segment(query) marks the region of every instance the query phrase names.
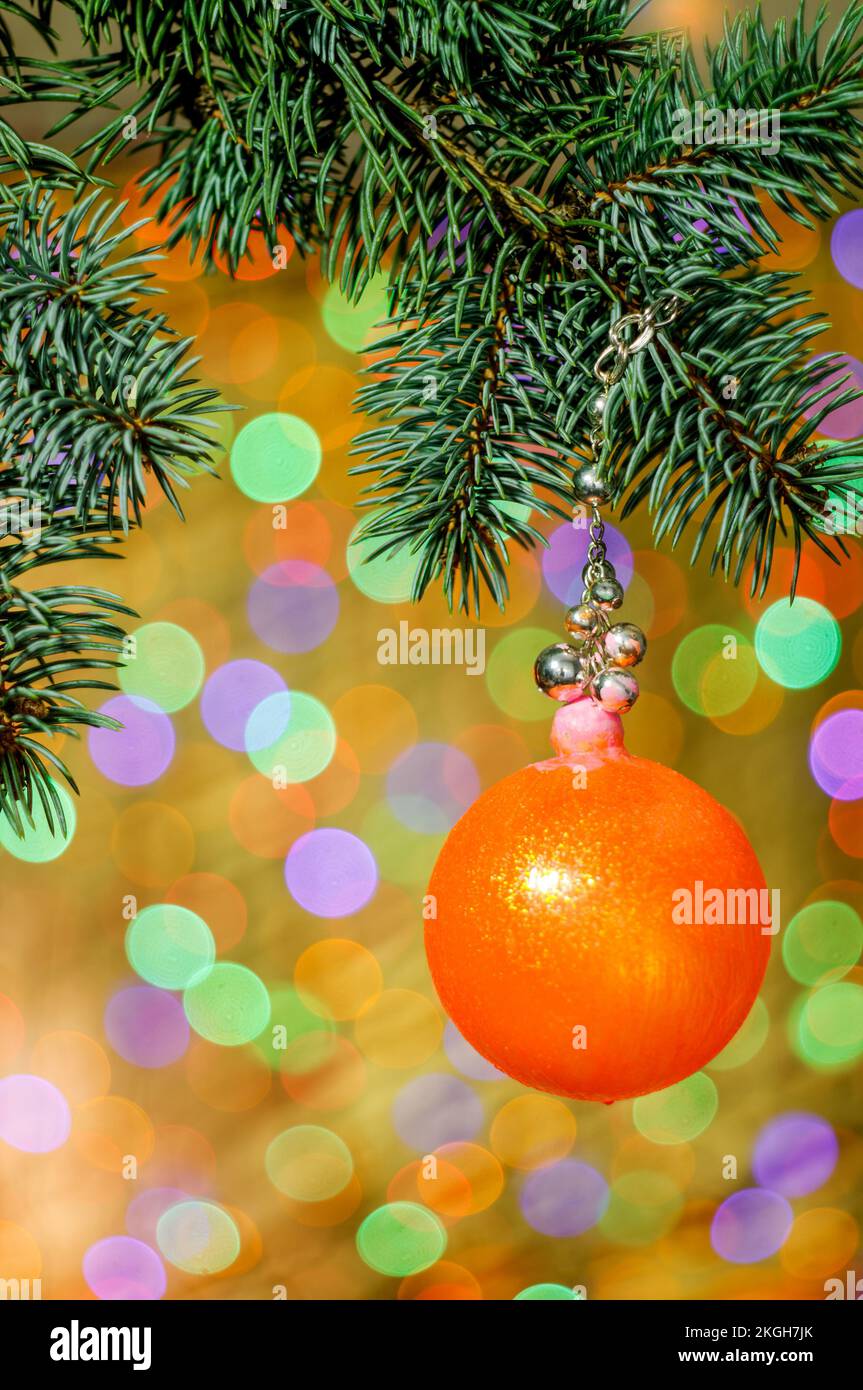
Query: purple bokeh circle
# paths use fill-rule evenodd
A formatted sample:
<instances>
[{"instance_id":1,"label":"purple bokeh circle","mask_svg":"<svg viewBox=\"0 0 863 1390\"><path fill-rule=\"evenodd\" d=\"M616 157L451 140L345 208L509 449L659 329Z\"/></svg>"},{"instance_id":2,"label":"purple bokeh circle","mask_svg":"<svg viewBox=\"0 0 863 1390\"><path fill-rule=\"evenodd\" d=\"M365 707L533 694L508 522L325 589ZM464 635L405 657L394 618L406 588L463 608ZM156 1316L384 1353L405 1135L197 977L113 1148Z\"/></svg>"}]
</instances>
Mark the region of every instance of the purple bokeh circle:
<instances>
[{"instance_id":1,"label":"purple bokeh circle","mask_svg":"<svg viewBox=\"0 0 863 1390\"><path fill-rule=\"evenodd\" d=\"M215 671L206 682L201 698L201 716L207 730L218 743L235 751L245 751L245 733L248 720L255 708L269 696L286 690L285 682L279 673L264 663L249 659L241 659L227 663Z\"/></svg>"},{"instance_id":2,"label":"purple bokeh circle","mask_svg":"<svg viewBox=\"0 0 863 1390\"><path fill-rule=\"evenodd\" d=\"M480 779L474 764L464 752L445 743L425 742L416 745L400 756L392 765L387 776L387 799L395 817L410 829L423 833L440 833L450 830L480 793Z\"/></svg>"},{"instance_id":3,"label":"purple bokeh circle","mask_svg":"<svg viewBox=\"0 0 863 1390\"><path fill-rule=\"evenodd\" d=\"M751 1264L768 1258L779 1250L787 1237L793 1222L792 1210L786 1198L779 1193L760 1188L748 1188L735 1193L721 1203L714 1215L711 1227L711 1243L716 1253L725 1260L737 1264Z\"/></svg>"},{"instance_id":4,"label":"purple bokeh circle","mask_svg":"<svg viewBox=\"0 0 863 1390\"><path fill-rule=\"evenodd\" d=\"M483 1057L462 1035L452 1021L448 1020L445 1028L444 1039L444 1049L452 1066L466 1076L474 1080L484 1081L507 1080L506 1075Z\"/></svg>"},{"instance_id":5,"label":"purple bokeh circle","mask_svg":"<svg viewBox=\"0 0 863 1390\"><path fill-rule=\"evenodd\" d=\"M172 722L168 715L151 702L140 697L131 698L121 695L110 699L100 708L100 713L119 721L123 727L118 730L95 728L88 732L88 744L91 757L98 770L111 781L127 787L144 786L156 781L168 768L174 756L176 739Z\"/></svg>"},{"instance_id":6,"label":"purple bokeh circle","mask_svg":"<svg viewBox=\"0 0 863 1390\"><path fill-rule=\"evenodd\" d=\"M19 1151L31 1153L46 1153L58 1149L67 1141L71 1128L71 1113L66 1099L56 1087L44 1078L27 1074L14 1074L0 1080L0 1139Z\"/></svg>"},{"instance_id":7,"label":"purple bokeh circle","mask_svg":"<svg viewBox=\"0 0 863 1390\"><path fill-rule=\"evenodd\" d=\"M111 998L105 1010L104 1023L105 1033L115 1051L128 1062L143 1068L159 1068L169 1065L183 1056L189 1046L190 1028L181 1000L169 992L152 986L140 985L122 989Z\"/></svg>"},{"instance_id":8,"label":"purple bokeh circle","mask_svg":"<svg viewBox=\"0 0 863 1390\"><path fill-rule=\"evenodd\" d=\"M752 1166L756 1181L762 1186L789 1198L806 1196L824 1185L833 1173L839 1154L838 1140L830 1124L820 1116L803 1112L788 1112L769 1121L760 1131L754 1146Z\"/></svg>"},{"instance_id":9,"label":"purple bokeh circle","mask_svg":"<svg viewBox=\"0 0 863 1390\"><path fill-rule=\"evenodd\" d=\"M126 1225L129 1235L155 1248L157 1244L157 1227L159 1219L169 1208L189 1199L189 1194L181 1189L173 1187L154 1187L144 1191L131 1200L126 1210Z\"/></svg>"},{"instance_id":10,"label":"purple bokeh circle","mask_svg":"<svg viewBox=\"0 0 863 1390\"><path fill-rule=\"evenodd\" d=\"M843 352L836 366L813 392L808 392L804 395L802 413L808 420L833 400L847 391L863 387L863 362ZM828 413L818 427L819 433L837 440L849 440L863 434L863 396ZM819 395L832 386L828 394L810 406L806 405L807 396L813 393ZM821 358L815 358L814 363L820 362Z\"/></svg>"},{"instance_id":11,"label":"purple bokeh circle","mask_svg":"<svg viewBox=\"0 0 863 1390\"><path fill-rule=\"evenodd\" d=\"M314 915L327 918L345 917L359 910L372 898L377 886L377 866L372 852L364 842L349 832L331 827L308 831L294 842L285 861L285 880L290 893L298 904Z\"/></svg>"},{"instance_id":12,"label":"purple bokeh circle","mask_svg":"<svg viewBox=\"0 0 863 1390\"><path fill-rule=\"evenodd\" d=\"M532 1171L524 1181L519 1198L520 1207L527 1223L536 1231L556 1238L578 1236L596 1225L606 1210L609 1200L608 1184L601 1174L590 1165L574 1159L565 1159Z\"/></svg>"},{"instance_id":13,"label":"purple bokeh circle","mask_svg":"<svg viewBox=\"0 0 863 1390\"><path fill-rule=\"evenodd\" d=\"M552 594L562 602L571 605L579 602L583 589L582 571L587 561L587 552L590 538L587 527L564 523L551 533L548 547L542 552L542 570L545 583ZM608 558L615 570L618 580L625 588L632 579L634 565L631 548L623 535L606 521L604 534Z\"/></svg>"},{"instance_id":14,"label":"purple bokeh circle","mask_svg":"<svg viewBox=\"0 0 863 1390\"><path fill-rule=\"evenodd\" d=\"M849 283L858 288L863 288L863 209L853 209L839 216L832 230L830 249L833 262L842 277Z\"/></svg>"},{"instance_id":15,"label":"purple bokeh circle","mask_svg":"<svg viewBox=\"0 0 863 1390\"><path fill-rule=\"evenodd\" d=\"M410 1082L400 1091L393 1104L393 1124L400 1138L410 1147L422 1153L430 1153L445 1144L471 1141L483 1126L484 1114L482 1102L467 1082L441 1073L430 1073Z\"/></svg>"},{"instance_id":16,"label":"purple bokeh circle","mask_svg":"<svg viewBox=\"0 0 863 1390\"><path fill-rule=\"evenodd\" d=\"M248 599L248 614L250 626L262 641L279 652L292 653L307 652L321 645L331 633L338 619L339 601L336 586L330 575L317 565L297 559L270 566L252 586Z\"/></svg>"},{"instance_id":17,"label":"purple bokeh circle","mask_svg":"<svg viewBox=\"0 0 863 1390\"><path fill-rule=\"evenodd\" d=\"M821 789L834 799L845 801L859 800L863 795L863 709L845 709L828 716L815 730L810 741L809 762L813 778Z\"/></svg>"},{"instance_id":18,"label":"purple bokeh circle","mask_svg":"<svg viewBox=\"0 0 863 1390\"><path fill-rule=\"evenodd\" d=\"M98 1241L84 1253L82 1268L86 1284L99 1299L107 1301L154 1301L162 1298L166 1290L167 1278L161 1259L150 1246L141 1241L128 1236L113 1236Z\"/></svg>"}]
</instances>

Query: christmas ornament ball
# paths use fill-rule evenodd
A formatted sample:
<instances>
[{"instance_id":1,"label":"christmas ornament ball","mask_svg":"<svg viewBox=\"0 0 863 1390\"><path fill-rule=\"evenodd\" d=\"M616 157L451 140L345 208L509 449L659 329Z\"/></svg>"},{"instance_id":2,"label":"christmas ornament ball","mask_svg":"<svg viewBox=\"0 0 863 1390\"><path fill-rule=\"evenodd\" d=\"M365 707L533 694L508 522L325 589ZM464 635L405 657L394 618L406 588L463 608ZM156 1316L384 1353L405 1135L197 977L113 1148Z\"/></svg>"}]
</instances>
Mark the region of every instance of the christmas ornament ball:
<instances>
[{"instance_id":1,"label":"christmas ornament ball","mask_svg":"<svg viewBox=\"0 0 863 1390\"><path fill-rule=\"evenodd\" d=\"M735 819L704 790L674 770L625 751L620 717L584 699L556 712L552 733L556 756L510 775L482 794L452 829L436 863L429 886L436 915L426 922L426 949L433 979L444 1007L468 1042L499 1069L529 1087L567 1097L608 1102L662 1090L705 1066L731 1040L752 1007L767 967L771 938L765 881L753 850Z\"/></svg>"}]
</instances>

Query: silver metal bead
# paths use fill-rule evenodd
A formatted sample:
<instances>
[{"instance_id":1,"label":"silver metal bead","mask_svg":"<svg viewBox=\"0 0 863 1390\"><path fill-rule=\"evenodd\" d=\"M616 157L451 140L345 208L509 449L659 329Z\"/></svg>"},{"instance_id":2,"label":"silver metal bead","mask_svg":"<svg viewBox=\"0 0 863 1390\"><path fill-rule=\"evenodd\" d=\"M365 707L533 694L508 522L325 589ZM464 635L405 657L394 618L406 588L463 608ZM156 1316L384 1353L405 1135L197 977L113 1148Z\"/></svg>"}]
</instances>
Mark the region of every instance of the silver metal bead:
<instances>
[{"instance_id":1,"label":"silver metal bead","mask_svg":"<svg viewBox=\"0 0 863 1390\"><path fill-rule=\"evenodd\" d=\"M543 693L560 703L568 704L582 697L587 677L577 649L561 642L545 648L536 659L534 670L535 683Z\"/></svg>"},{"instance_id":2,"label":"silver metal bead","mask_svg":"<svg viewBox=\"0 0 863 1390\"><path fill-rule=\"evenodd\" d=\"M608 577L596 581L590 586L588 599L606 611L615 610L622 605L624 597L624 589L617 579Z\"/></svg>"},{"instance_id":3,"label":"silver metal bead","mask_svg":"<svg viewBox=\"0 0 863 1390\"><path fill-rule=\"evenodd\" d=\"M634 675L628 670L612 668L600 674L594 683L593 689L597 700L605 711L615 713L626 713L634 706L639 694L639 685Z\"/></svg>"},{"instance_id":4,"label":"silver metal bead","mask_svg":"<svg viewBox=\"0 0 863 1390\"><path fill-rule=\"evenodd\" d=\"M592 462L586 462L581 464L574 470L573 483L576 499L583 504L591 506L600 506L610 502L612 494L608 483L600 477L596 464Z\"/></svg>"},{"instance_id":5,"label":"silver metal bead","mask_svg":"<svg viewBox=\"0 0 863 1390\"><path fill-rule=\"evenodd\" d=\"M593 417L601 421L603 420L608 401L608 396L604 393L600 393L591 400L590 405L590 409Z\"/></svg>"},{"instance_id":6,"label":"silver metal bead","mask_svg":"<svg viewBox=\"0 0 863 1390\"><path fill-rule=\"evenodd\" d=\"M565 625L568 632L571 636L583 639L595 633L600 625L600 617L595 607L589 604L579 604L569 609L566 616Z\"/></svg>"},{"instance_id":7,"label":"silver metal bead","mask_svg":"<svg viewBox=\"0 0 863 1390\"><path fill-rule=\"evenodd\" d=\"M635 623L625 622L616 624L609 628L604 637L604 648L611 662L618 667L628 668L640 664L647 650L647 639L642 630Z\"/></svg>"}]
</instances>

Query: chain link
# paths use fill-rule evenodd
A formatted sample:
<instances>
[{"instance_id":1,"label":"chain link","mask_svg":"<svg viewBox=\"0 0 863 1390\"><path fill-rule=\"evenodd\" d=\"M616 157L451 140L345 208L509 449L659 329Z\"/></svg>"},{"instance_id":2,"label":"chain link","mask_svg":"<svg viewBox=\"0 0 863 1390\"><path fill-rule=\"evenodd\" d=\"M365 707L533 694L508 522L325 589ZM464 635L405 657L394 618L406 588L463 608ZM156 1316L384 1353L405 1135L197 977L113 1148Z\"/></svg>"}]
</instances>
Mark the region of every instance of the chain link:
<instances>
[{"instance_id":1,"label":"chain link","mask_svg":"<svg viewBox=\"0 0 863 1390\"><path fill-rule=\"evenodd\" d=\"M617 383L623 376L630 358L644 348L654 339L657 330L670 324L677 316L681 307L681 299L667 291L653 304L640 313L624 315L613 324L609 333L610 342L602 352L594 365L594 375L606 388ZM626 341L623 331L635 325L636 335L630 343ZM603 366L609 359L614 359L611 367Z\"/></svg>"},{"instance_id":2,"label":"chain link","mask_svg":"<svg viewBox=\"0 0 863 1390\"><path fill-rule=\"evenodd\" d=\"M603 392L591 403L595 421L589 435L594 460L598 460L605 439L604 419L608 390L622 379L630 359L653 341L658 330L671 324L681 311L682 300L668 290L641 312L624 315L615 321L609 332L609 342L593 366L594 375L602 384ZM603 523L598 509L594 505L590 529L590 541L587 560L583 573L586 597L589 586L607 572L606 552ZM634 336L627 342L629 329L634 329Z\"/></svg>"},{"instance_id":3,"label":"chain link","mask_svg":"<svg viewBox=\"0 0 863 1390\"><path fill-rule=\"evenodd\" d=\"M609 388L622 379L630 359L653 341L658 330L672 323L680 311L683 302L677 296L667 290L652 304L639 313L627 314L615 321L609 332L609 343L600 354L593 367L594 374L605 390L592 405L597 422L590 431L590 440L595 456L599 451L604 440L602 420ZM627 342L626 331L635 327L635 336Z\"/></svg>"},{"instance_id":4,"label":"chain link","mask_svg":"<svg viewBox=\"0 0 863 1390\"><path fill-rule=\"evenodd\" d=\"M604 538L604 524L598 508L594 505L589 530L589 543L587 553L587 561L582 572L583 592L581 601L586 603L590 586L607 575L606 549Z\"/></svg>"}]
</instances>

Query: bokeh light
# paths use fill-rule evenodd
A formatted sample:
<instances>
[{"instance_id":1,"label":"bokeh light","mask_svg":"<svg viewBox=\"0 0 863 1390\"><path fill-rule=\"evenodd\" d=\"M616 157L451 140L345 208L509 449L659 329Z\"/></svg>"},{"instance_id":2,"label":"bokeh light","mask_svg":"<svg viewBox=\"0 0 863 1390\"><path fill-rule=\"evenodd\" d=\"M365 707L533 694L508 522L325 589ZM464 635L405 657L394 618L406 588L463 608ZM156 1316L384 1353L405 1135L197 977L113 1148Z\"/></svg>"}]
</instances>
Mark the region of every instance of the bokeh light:
<instances>
[{"instance_id":1,"label":"bokeh light","mask_svg":"<svg viewBox=\"0 0 863 1390\"><path fill-rule=\"evenodd\" d=\"M189 1026L180 1000L165 990L144 985L120 990L108 1001L104 1021L105 1033L114 1050L125 1060L137 1066L154 1069L167 1066L180 1058L187 1049L190 1035Z\"/></svg>"},{"instance_id":2,"label":"bokeh light","mask_svg":"<svg viewBox=\"0 0 863 1390\"><path fill-rule=\"evenodd\" d=\"M505 1079L503 1073L479 1054L467 1041L452 1022L448 1021L445 1028L444 1045L447 1056L452 1066L470 1079L481 1081L492 1081Z\"/></svg>"},{"instance_id":3,"label":"bokeh light","mask_svg":"<svg viewBox=\"0 0 863 1390\"><path fill-rule=\"evenodd\" d=\"M529 1286L514 1296L514 1301L581 1301L581 1294L564 1285L549 1283L543 1283Z\"/></svg>"},{"instance_id":4,"label":"bokeh light","mask_svg":"<svg viewBox=\"0 0 863 1390\"><path fill-rule=\"evenodd\" d=\"M75 835L77 815L74 803L66 790L55 783L54 787L62 809L65 828L54 813L50 826L41 800L35 800L29 819L21 807L25 833L20 838L7 816L0 816L0 845L13 857L26 863L45 864L60 857L68 848Z\"/></svg>"},{"instance_id":5,"label":"bokeh light","mask_svg":"<svg viewBox=\"0 0 863 1390\"><path fill-rule=\"evenodd\" d=\"M282 1133L272 1140L266 1151L265 1164L269 1179L279 1191L296 1201L309 1202L323 1202L343 1191L353 1175L353 1160L349 1147L334 1132L316 1125L298 1125Z\"/></svg>"},{"instance_id":6,"label":"bokeh light","mask_svg":"<svg viewBox=\"0 0 863 1390\"><path fill-rule=\"evenodd\" d=\"M695 713L714 717L728 715L743 706L755 688L757 677L757 668L751 644L739 630L715 624L698 627L686 635L677 646L672 662L672 678L677 694L686 706Z\"/></svg>"},{"instance_id":7,"label":"bokeh light","mask_svg":"<svg viewBox=\"0 0 863 1390\"><path fill-rule=\"evenodd\" d=\"M792 1210L786 1199L778 1193L763 1189L747 1188L731 1194L717 1209L711 1227L711 1244L721 1258L735 1264L748 1264L768 1259L780 1249L791 1229L793 1218Z\"/></svg>"},{"instance_id":8,"label":"bokeh light","mask_svg":"<svg viewBox=\"0 0 863 1390\"><path fill-rule=\"evenodd\" d=\"M841 1066L863 1054L863 986L849 980L823 985L806 998L797 1020L797 1039L803 1056L815 1066L826 1067Z\"/></svg>"},{"instance_id":9,"label":"bokeh light","mask_svg":"<svg viewBox=\"0 0 863 1390\"><path fill-rule=\"evenodd\" d=\"M863 923L857 912L847 903L821 900L805 905L789 922L782 939L782 955L785 966L792 978L801 984L816 985L828 979L838 980L855 965L863 948Z\"/></svg>"},{"instance_id":10,"label":"bokeh light","mask_svg":"<svg viewBox=\"0 0 863 1390\"><path fill-rule=\"evenodd\" d=\"M171 720L156 704L139 696L116 696L101 705L100 713L107 718L118 721L122 727L119 731L102 728L89 729L88 746L93 762L102 774L110 780L127 787L140 787L157 781L166 771L174 756L176 740Z\"/></svg>"},{"instance_id":11,"label":"bokeh light","mask_svg":"<svg viewBox=\"0 0 863 1390\"><path fill-rule=\"evenodd\" d=\"M232 962L217 962L203 978L199 978L184 991L183 1002L189 1023L196 1032L208 1041L225 1046L239 1046L255 1038L262 1033L270 1019L271 1005L266 988L258 976L245 966Z\"/></svg>"},{"instance_id":12,"label":"bokeh light","mask_svg":"<svg viewBox=\"0 0 863 1390\"><path fill-rule=\"evenodd\" d=\"M839 626L830 612L813 600L799 597L792 603L784 599L772 605L760 618L755 632L755 648L758 661L768 677L778 684L791 689L802 689L820 683L830 675L839 660L842 642Z\"/></svg>"},{"instance_id":13,"label":"bokeh light","mask_svg":"<svg viewBox=\"0 0 863 1390\"><path fill-rule=\"evenodd\" d=\"M441 1258L446 1248L447 1240L443 1225L434 1213L417 1204L398 1202L381 1207L370 1213L361 1224L357 1233L357 1249L364 1262L379 1273L392 1277L405 1277L429 1267Z\"/></svg>"},{"instance_id":14,"label":"bokeh light","mask_svg":"<svg viewBox=\"0 0 863 1390\"><path fill-rule=\"evenodd\" d=\"M714 1082L702 1071L662 1091L637 1098L633 1103L633 1122L640 1133L656 1144L675 1144L689 1141L704 1131L712 1123L718 1108L718 1093Z\"/></svg>"},{"instance_id":15,"label":"bokeh light","mask_svg":"<svg viewBox=\"0 0 863 1390\"><path fill-rule=\"evenodd\" d=\"M31 1154L48 1153L63 1146L70 1134L71 1122L69 1105L59 1090L44 1078L25 1074L13 1074L0 1079L0 1139L13 1148Z\"/></svg>"},{"instance_id":16,"label":"bokeh light","mask_svg":"<svg viewBox=\"0 0 863 1390\"><path fill-rule=\"evenodd\" d=\"M254 708L247 721L245 735L247 753L253 765L276 785L283 786L291 782L307 782L320 775L332 760L336 747L336 731L331 715L322 702L313 696L302 692L288 692L270 695Z\"/></svg>"},{"instance_id":17,"label":"bokeh light","mask_svg":"<svg viewBox=\"0 0 863 1390\"><path fill-rule=\"evenodd\" d=\"M840 710L826 717L814 730L810 742L809 762L813 777L824 792L838 800L851 801L863 798L863 709L855 708Z\"/></svg>"},{"instance_id":18,"label":"bokeh light","mask_svg":"<svg viewBox=\"0 0 863 1390\"><path fill-rule=\"evenodd\" d=\"M194 1275L208 1275L221 1272L232 1265L240 1252L240 1236L235 1222L225 1209L213 1203L202 1201L186 1201L169 1207L158 1220L157 1227L158 1246L164 1258L177 1268Z\"/></svg>"},{"instance_id":19,"label":"bokeh light","mask_svg":"<svg viewBox=\"0 0 863 1390\"><path fill-rule=\"evenodd\" d=\"M351 580L358 590L369 599L382 604L406 603L411 597L414 578L419 564L418 556L407 548L386 551L378 554L382 542L375 538L359 537L356 527L349 540L347 548L347 565Z\"/></svg>"},{"instance_id":20,"label":"bokeh light","mask_svg":"<svg viewBox=\"0 0 863 1390\"><path fill-rule=\"evenodd\" d=\"M248 600L249 625L261 640L276 651L290 653L308 652L321 645L330 635L338 619L339 603L335 584L327 572L318 566L302 560L287 560L268 568L252 587Z\"/></svg>"},{"instance_id":21,"label":"bokeh light","mask_svg":"<svg viewBox=\"0 0 863 1390\"><path fill-rule=\"evenodd\" d=\"M771 1120L759 1132L753 1150L752 1167L755 1178L762 1187L769 1188L787 1198L805 1197L823 1186L833 1173L839 1154L839 1145L832 1127L817 1115L790 1111Z\"/></svg>"},{"instance_id":22,"label":"bokeh light","mask_svg":"<svg viewBox=\"0 0 863 1390\"><path fill-rule=\"evenodd\" d=\"M829 1276L838 1272L844 1277L847 1269L852 1266L853 1256L859 1242L860 1232L857 1222L851 1214L841 1209L826 1207L816 1207L800 1213L796 1217L790 1233L780 1252L781 1266L797 1279L824 1281Z\"/></svg>"},{"instance_id":23,"label":"bokeh light","mask_svg":"<svg viewBox=\"0 0 863 1390\"><path fill-rule=\"evenodd\" d=\"M90 1100L76 1107L73 1118L72 1140L77 1151L87 1162L103 1172L130 1177L131 1173L148 1162L155 1146L155 1132L152 1122L140 1105L124 1096L116 1095L103 1095ZM134 1165L130 1171L130 1158Z\"/></svg>"},{"instance_id":24,"label":"bokeh light","mask_svg":"<svg viewBox=\"0 0 863 1390\"><path fill-rule=\"evenodd\" d=\"M532 674L536 655L546 647L563 640L562 635L548 629L532 628L522 628L498 638L487 661L486 680L489 694L495 705L505 714L512 718L529 721L549 720L549 703L536 689Z\"/></svg>"},{"instance_id":25,"label":"bokeh light","mask_svg":"<svg viewBox=\"0 0 863 1390\"><path fill-rule=\"evenodd\" d=\"M582 524L578 526L568 523L559 526L550 534L548 547L542 551L542 571L544 580L551 593L565 605L570 606L579 601L584 587L582 573L587 561L587 555L590 538L587 522L582 517ZM625 588L629 585L633 574L633 557L631 547L622 533L606 521L604 529L604 537L608 558L615 570L618 579Z\"/></svg>"},{"instance_id":26,"label":"bokeh light","mask_svg":"<svg viewBox=\"0 0 863 1390\"><path fill-rule=\"evenodd\" d=\"M89 1288L98 1299L108 1301L144 1301L161 1299L166 1291L167 1279L163 1265L157 1254L148 1244L128 1236L113 1236L98 1241L85 1252L82 1266L84 1278Z\"/></svg>"},{"instance_id":27,"label":"bokeh light","mask_svg":"<svg viewBox=\"0 0 863 1390\"><path fill-rule=\"evenodd\" d=\"M393 763L387 778L387 796L395 817L410 829L420 832L437 833L450 829L478 795L480 788L479 777L473 764L465 754L456 748L436 743L422 743L407 751Z\"/></svg>"},{"instance_id":28,"label":"bokeh light","mask_svg":"<svg viewBox=\"0 0 863 1390\"><path fill-rule=\"evenodd\" d=\"M267 413L256 417L243 426L236 438L231 451L230 466L234 481L242 493L258 502L277 504L296 498L312 484L321 466L321 443L314 429L304 420L289 413Z\"/></svg>"},{"instance_id":29,"label":"bokeh light","mask_svg":"<svg viewBox=\"0 0 863 1390\"><path fill-rule=\"evenodd\" d=\"M331 284L327 289L320 309L322 321L328 334L340 347L349 352L358 352L374 335L374 328L388 318L387 276L381 274L374 275L357 301L351 301L343 293L338 283Z\"/></svg>"},{"instance_id":30,"label":"bokeh light","mask_svg":"<svg viewBox=\"0 0 863 1390\"><path fill-rule=\"evenodd\" d=\"M355 1036L358 1047L367 1058L380 1066L402 1069L413 1067L428 1059L438 1048L443 1034L443 1021L435 1004L415 991L394 988L385 990L358 1014L355 1024Z\"/></svg>"},{"instance_id":31,"label":"bokeh light","mask_svg":"<svg viewBox=\"0 0 863 1390\"><path fill-rule=\"evenodd\" d=\"M651 1245L667 1234L676 1224L683 1205L683 1197L674 1179L667 1173L651 1169L631 1169L617 1176L612 1184L607 1207L600 1222L601 1231L606 1238L620 1245L634 1247Z\"/></svg>"},{"instance_id":32,"label":"bokeh light","mask_svg":"<svg viewBox=\"0 0 863 1390\"><path fill-rule=\"evenodd\" d=\"M528 1175L523 1184L519 1199L522 1213L528 1225L542 1234L558 1238L579 1236L596 1225L604 1214L609 1198L608 1184L597 1170L584 1162L572 1159L541 1167Z\"/></svg>"},{"instance_id":33,"label":"bokeh light","mask_svg":"<svg viewBox=\"0 0 863 1390\"><path fill-rule=\"evenodd\" d=\"M503 1105L492 1122L490 1133L491 1148L503 1164L517 1169L530 1170L550 1164L565 1157L574 1145L576 1133L576 1120L570 1109L560 1100L526 1094L519 1096Z\"/></svg>"},{"instance_id":34,"label":"bokeh light","mask_svg":"<svg viewBox=\"0 0 863 1390\"><path fill-rule=\"evenodd\" d=\"M346 939L329 939L313 944L299 956L294 972L294 980L299 996L313 1013L341 1021L354 1018L380 995L383 987L383 972L375 956L358 942Z\"/></svg>"},{"instance_id":35,"label":"bokeh light","mask_svg":"<svg viewBox=\"0 0 863 1390\"><path fill-rule=\"evenodd\" d=\"M863 209L852 209L838 217L832 228L830 244L830 253L834 264L839 272L846 281L857 288L863 288Z\"/></svg>"},{"instance_id":36,"label":"bokeh light","mask_svg":"<svg viewBox=\"0 0 863 1390\"><path fill-rule=\"evenodd\" d=\"M324 1005L316 997L314 1004L291 985L276 983L270 987L270 1028L257 1038L257 1044L272 1067L293 1074L302 1074L314 1071L330 1061L334 1054L334 1024Z\"/></svg>"},{"instance_id":37,"label":"bokeh light","mask_svg":"<svg viewBox=\"0 0 863 1390\"><path fill-rule=\"evenodd\" d=\"M176 904L155 904L141 910L132 920L126 933L126 954L133 968L145 981L162 989L181 990L208 973L215 958L215 944L208 926L198 915Z\"/></svg>"},{"instance_id":38,"label":"bokeh light","mask_svg":"<svg viewBox=\"0 0 863 1390\"><path fill-rule=\"evenodd\" d=\"M285 681L276 671L262 662L244 659L228 663L210 676L204 689L201 701L201 713L204 724L213 738L225 747L238 751L245 750L245 734L248 721L254 710L268 697L286 690Z\"/></svg>"},{"instance_id":39,"label":"bokeh light","mask_svg":"<svg viewBox=\"0 0 863 1390\"><path fill-rule=\"evenodd\" d=\"M707 1064L708 1071L722 1071L735 1069L748 1063L760 1051L767 1039L770 1027L770 1020L768 1010L763 998L758 996L749 1014L734 1036L722 1051Z\"/></svg>"},{"instance_id":40,"label":"bokeh light","mask_svg":"<svg viewBox=\"0 0 863 1390\"><path fill-rule=\"evenodd\" d=\"M860 390L863 385L863 363L848 353L838 353L839 360L820 385L810 393L818 398L810 405L804 407L803 414L811 419L827 405L849 391ZM859 397L828 412L819 426L820 433L834 440L848 440L856 438L863 434L863 398ZM813 361L820 364L820 357Z\"/></svg>"},{"instance_id":41,"label":"bokeh light","mask_svg":"<svg viewBox=\"0 0 863 1390\"><path fill-rule=\"evenodd\" d=\"M407 1146L425 1154L448 1144L470 1141L479 1133L485 1119L482 1103L471 1087L459 1079L441 1073L430 1073L412 1080L398 1093L393 1108L393 1124L397 1133Z\"/></svg>"},{"instance_id":42,"label":"bokeh light","mask_svg":"<svg viewBox=\"0 0 863 1390\"><path fill-rule=\"evenodd\" d=\"M205 664L203 652L194 637L177 624L168 622L153 622L136 629L130 638L134 641L134 656L127 657L128 664L119 671L119 683L127 696L141 701L145 709L153 706L168 714L185 707L198 695L204 680Z\"/></svg>"},{"instance_id":43,"label":"bokeh light","mask_svg":"<svg viewBox=\"0 0 863 1390\"><path fill-rule=\"evenodd\" d=\"M377 869L373 855L366 844L351 832L330 828L321 828L309 832L295 841L286 859L285 880L291 895L301 907L317 916L329 918L345 917L360 910L373 896L377 883Z\"/></svg>"}]
</instances>

